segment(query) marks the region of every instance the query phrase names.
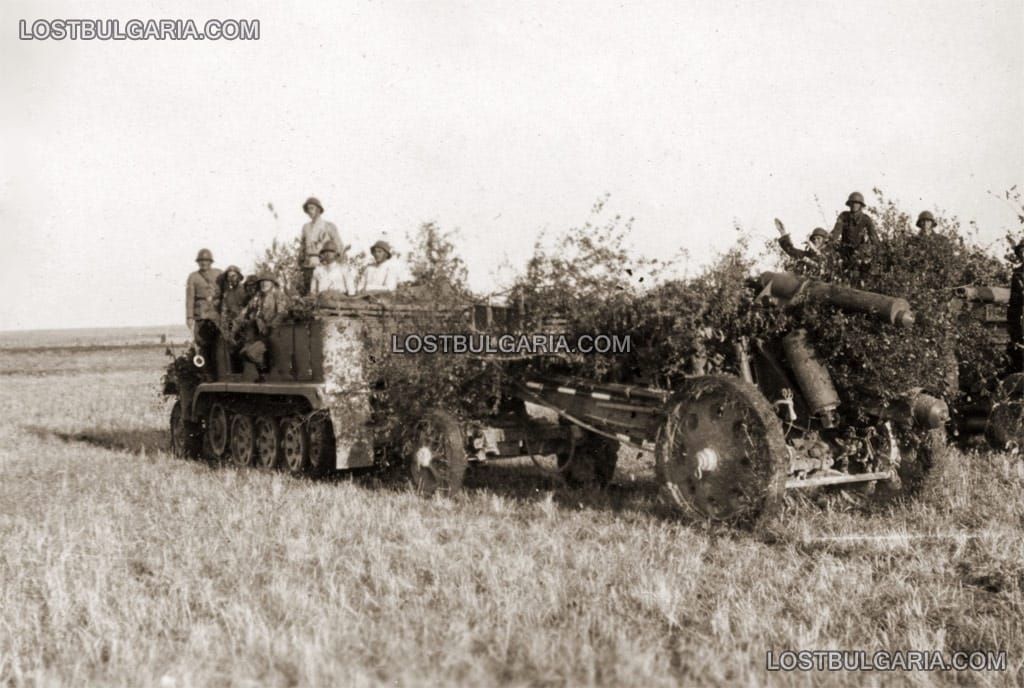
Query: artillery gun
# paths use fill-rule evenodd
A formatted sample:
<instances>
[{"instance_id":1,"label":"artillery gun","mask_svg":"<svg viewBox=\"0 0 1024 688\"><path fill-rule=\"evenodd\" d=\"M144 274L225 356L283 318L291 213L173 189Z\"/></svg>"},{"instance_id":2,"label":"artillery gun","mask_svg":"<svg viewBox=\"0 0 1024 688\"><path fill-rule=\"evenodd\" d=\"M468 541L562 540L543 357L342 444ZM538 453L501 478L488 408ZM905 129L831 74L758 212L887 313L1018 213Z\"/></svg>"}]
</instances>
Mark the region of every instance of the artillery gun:
<instances>
[{"instance_id":1,"label":"artillery gun","mask_svg":"<svg viewBox=\"0 0 1024 688\"><path fill-rule=\"evenodd\" d=\"M610 482L623 446L654 453L656 474L671 501L710 520L748 522L774 507L787 489L885 485L896 488L941 449L948 410L944 402L918 389L907 390L894 402L881 399L851 409L842 403L826 368L802 329L768 343L735 342L735 375L692 375L672 390L620 383L598 383L572 376L541 374L521 361L506 364L502 412L467 418L452 408L430 408L416 418L398 419L405 433L399 442L385 433L374 397L378 385L367 362L391 355L380 335L408 328L425 309L386 301L351 299L282 324L271 331L268 346L269 369L262 376L250 365L237 365L225 340L214 343L214 378L198 381L187 375L171 375L164 392L177 397L171 415L172 444L177 455L229 458L236 463L308 474L403 464L421 492L459 490L468 458L556 455L560 472L570 481ZM783 306L804 295L845 310L869 314L891 327L911 327L915 317L907 301L780 273L766 273L759 278L763 296ZM524 323L521 309L470 305L445 314L472 331L516 330ZM558 422L545 422L524 412L528 402L548 409ZM175 366L188 368L188 360L178 359Z\"/></svg>"}]
</instances>

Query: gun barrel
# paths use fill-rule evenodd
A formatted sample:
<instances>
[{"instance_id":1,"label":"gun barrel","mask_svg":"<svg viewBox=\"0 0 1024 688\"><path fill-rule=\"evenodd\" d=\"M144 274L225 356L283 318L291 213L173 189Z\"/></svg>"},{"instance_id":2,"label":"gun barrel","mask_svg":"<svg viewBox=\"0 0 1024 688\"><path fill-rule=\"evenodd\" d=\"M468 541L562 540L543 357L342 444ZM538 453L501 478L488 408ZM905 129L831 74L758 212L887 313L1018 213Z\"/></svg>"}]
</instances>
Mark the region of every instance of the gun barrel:
<instances>
[{"instance_id":1,"label":"gun barrel","mask_svg":"<svg viewBox=\"0 0 1024 688\"><path fill-rule=\"evenodd\" d=\"M801 293L834 305L844 311L870 314L902 327L910 327L916 320L909 303L904 299L800 277L789 272L766 272L760 276L760 285L774 297L789 300Z\"/></svg>"}]
</instances>

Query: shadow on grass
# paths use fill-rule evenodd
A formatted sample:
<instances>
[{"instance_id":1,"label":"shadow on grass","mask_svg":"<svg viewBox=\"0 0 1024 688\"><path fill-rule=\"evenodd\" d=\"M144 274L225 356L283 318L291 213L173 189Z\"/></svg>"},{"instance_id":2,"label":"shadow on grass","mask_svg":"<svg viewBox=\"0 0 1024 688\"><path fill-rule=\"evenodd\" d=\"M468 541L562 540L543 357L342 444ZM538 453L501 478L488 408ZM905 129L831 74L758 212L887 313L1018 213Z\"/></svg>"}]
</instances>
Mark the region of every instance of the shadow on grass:
<instances>
[{"instance_id":1,"label":"shadow on grass","mask_svg":"<svg viewBox=\"0 0 1024 688\"><path fill-rule=\"evenodd\" d=\"M470 465L465 474L463 492L467 494L487 493L524 503L538 502L549 497L559 509L575 511L587 509L611 512L627 517L635 515L645 518L653 517L678 523L689 523L693 520L659 499L659 486L653 478L633 480L619 473L608 487L568 485L555 471L542 468L525 461L494 461L479 465ZM404 470L391 469L384 472L367 473L352 477L361 485L369 489L397 492L410 491L412 487ZM332 479L343 480L350 478L345 474L341 474Z\"/></svg>"},{"instance_id":2,"label":"shadow on grass","mask_svg":"<svg viewBox=\"0 0 1024 688\"><path fill-rule=\"evenodd\" d=\"M169 440L167 431L160 429L130 430L87 430L75 432L66 432L40 426L25 426L24 430L41 439L56 439L66 443L81 443L117 451L129 451L135 453L143 451L150 452L169 450Z\"/></svg>"}]
</instances>

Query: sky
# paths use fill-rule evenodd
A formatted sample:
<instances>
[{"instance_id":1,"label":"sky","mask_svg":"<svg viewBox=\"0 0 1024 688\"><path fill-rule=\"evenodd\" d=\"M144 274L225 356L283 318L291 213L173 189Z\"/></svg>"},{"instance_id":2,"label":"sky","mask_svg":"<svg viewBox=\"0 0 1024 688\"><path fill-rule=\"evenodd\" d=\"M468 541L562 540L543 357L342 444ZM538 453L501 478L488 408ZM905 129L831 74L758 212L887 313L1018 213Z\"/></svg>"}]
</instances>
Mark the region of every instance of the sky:
<instances>
[{"instance_id":1,"label":"sky","mask_svg":"<svg viewBox=\"0 0 1024 688\"><path fill-rule=\"evenodd\" d=\"M880 188L909 212L937 209L977 223L980 240L993 243L1017 223L1015 210L997 196L1024 179L1024 1L876 2L445 2L236 3L196 2L4 2L0 7L0 288L0 330L171 324L184 320L184 284L199 247L210 247L221 269L232 262L246 269L271 241L295 237L306 219L300 204L316 194L346 242L361 252L382 235L402 249L405 234L427 220L458 231L472 286L482 292L499 288L531 255L535 240L586 222L595 199L609 194L606 212L635 218L630 239L637 251L666 258L683 248L697 267L734 242L737 223L760 240L776 236L772 218L780 217L798 238L817 225L831 226L850 192ZM127 19L258 19L258 41L20 41L19 20L82 18Z\"/></svg>"}]
</instances>

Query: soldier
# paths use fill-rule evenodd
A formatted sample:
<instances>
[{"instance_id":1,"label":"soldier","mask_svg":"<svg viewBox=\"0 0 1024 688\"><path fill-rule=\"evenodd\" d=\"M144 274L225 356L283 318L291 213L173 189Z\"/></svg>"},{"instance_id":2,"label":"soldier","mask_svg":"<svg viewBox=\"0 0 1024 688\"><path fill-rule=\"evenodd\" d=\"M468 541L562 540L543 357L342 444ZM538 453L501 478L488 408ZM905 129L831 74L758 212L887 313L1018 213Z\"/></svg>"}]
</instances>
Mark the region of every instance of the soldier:
<instances>
[{"instance_id":1,"label":"soldier","mask_svg":"<svg viewBox=\"0 0 1024 688\"><path fill-rule=\"evenodd\" d=\"M327 291L336 291L350 296L356 293L354 280L348 267L337 261L339 251L334 241L328 240L322 247L319 254L320 264L314 269L310 291L310 294L314 296Z\"/></svg>"},{"instance_id":2,"label":"soldier","mask_svg":"<svg viewBox=\"0 0 1024 688\"><path fill-rule=\"evenodd\" d=\"M385 240L379 240L370 248L374 263L366 267L359 288L360 293L390 292L396 290L399 274L399 266L391 258L392 253L390 245Z\"/></svg>"},{"instance_id":3,"label":"soldier","mask_svg":"<svg viewBox=\"0 0 1024 688\"><path fill-rule=\"evenodd\" d=\"M936 227L936 222L932 213L928 211L922 211L919 215L915 226L920 230L918 234L925 235L929 235L933 234Z\"/></svg>"},{"instance_id":4,"label":"soldier","mask_svg":"<svg viewBox=\"0 0 1024 688\"><path fill-rule=\"evenodd\" d=\"M267 270L257 275L259 291L246 307L244 317L245 342L242 348L242 353L255 364L261 373L269 367L266 358L270 330L280 322L284 315L286 306L283 296L279 290L279 283L275 275Z\"/></svg>"},{"instance_id":5,"label":"soldier","mask_svg":"<svg viewBox=\"0 0 1024 688\"><path fill-rule=\"evenodd\" d=\"M837 244L840 256L846 261L851 261L859 250L867 244L878 244L878 237L873 220L863 212L864 200L862 193L854 192L849 195L846 205L850 208L840 214L831 235L832 240Z\"/></svg>"},{"instance_id":6,"label":"soldier","mask_svg":"<svg viewBox=\"0 0 1024 688\"><path fill-rule=\"evenodd\" d=\"M1010 372L1024 372L1024 316L1024 238L1014 246L1013 255L1009 256L1014 265L1011 278L1010 295L1007 310L1007 327L1010 340L1007 351L1010 361Z\"/></svg>"},{"instance_id":7,"label":"soldier","mask_svg":"<svg viewBox=\"0 0 1024 688\"><path fill-rule=\"evenodd\" d=\"M314 268L319 264L319 256L321 248L328 240L333 241L336 246L342 246L338 231L334 224L323 219L323 206L317 198L309 197L303 205L303 209L310 218L310 222L304 224L301 233L301 254L300 258L303 274L303 282L300 286L301 294L309 294Z\"/></svg>"},{"instance_id":8,"label":"soldier","mask_svg":"<svg viewBox=\"0 0 1024 688\"><path fill-rule=\"evenodd\" d=\"M780 234L778 241L783 251L792 258L799 260L805 260L813 263L817 261L829 240L829 233L822 227L815 228L808 237L806 250L796 248L793 244L789 234L780 220L776 219L775 224Z\"/></svg>"},{"instance_id":9,"label":"soldier","mask_svg":"<svg viewBox=\"0 0 1024 688\"><path fill-rule=\"evenodd\" d=\"M231 265L219 276L217 281L220 294L220 301L219 310L221 331L227 335L233 332L235 323L242 313L248 299L243 281L243 275L237 266Z\"/></svg>"},{"instance_id":10,"label":"soldier","mask_svg":"<svg viewBox=\"0 0 1024 688\"><path fill-rule=\"evenodd\" d=\"M199 269L188 276L186 287L186 321L200 354L208 360L212 360L209 354L209 348L216 336L217 331L219 291L217 281L221 271L212 267L213 257L209 249L203 248L198 253L196 259Z\"/></svg>"}]
</instances>

